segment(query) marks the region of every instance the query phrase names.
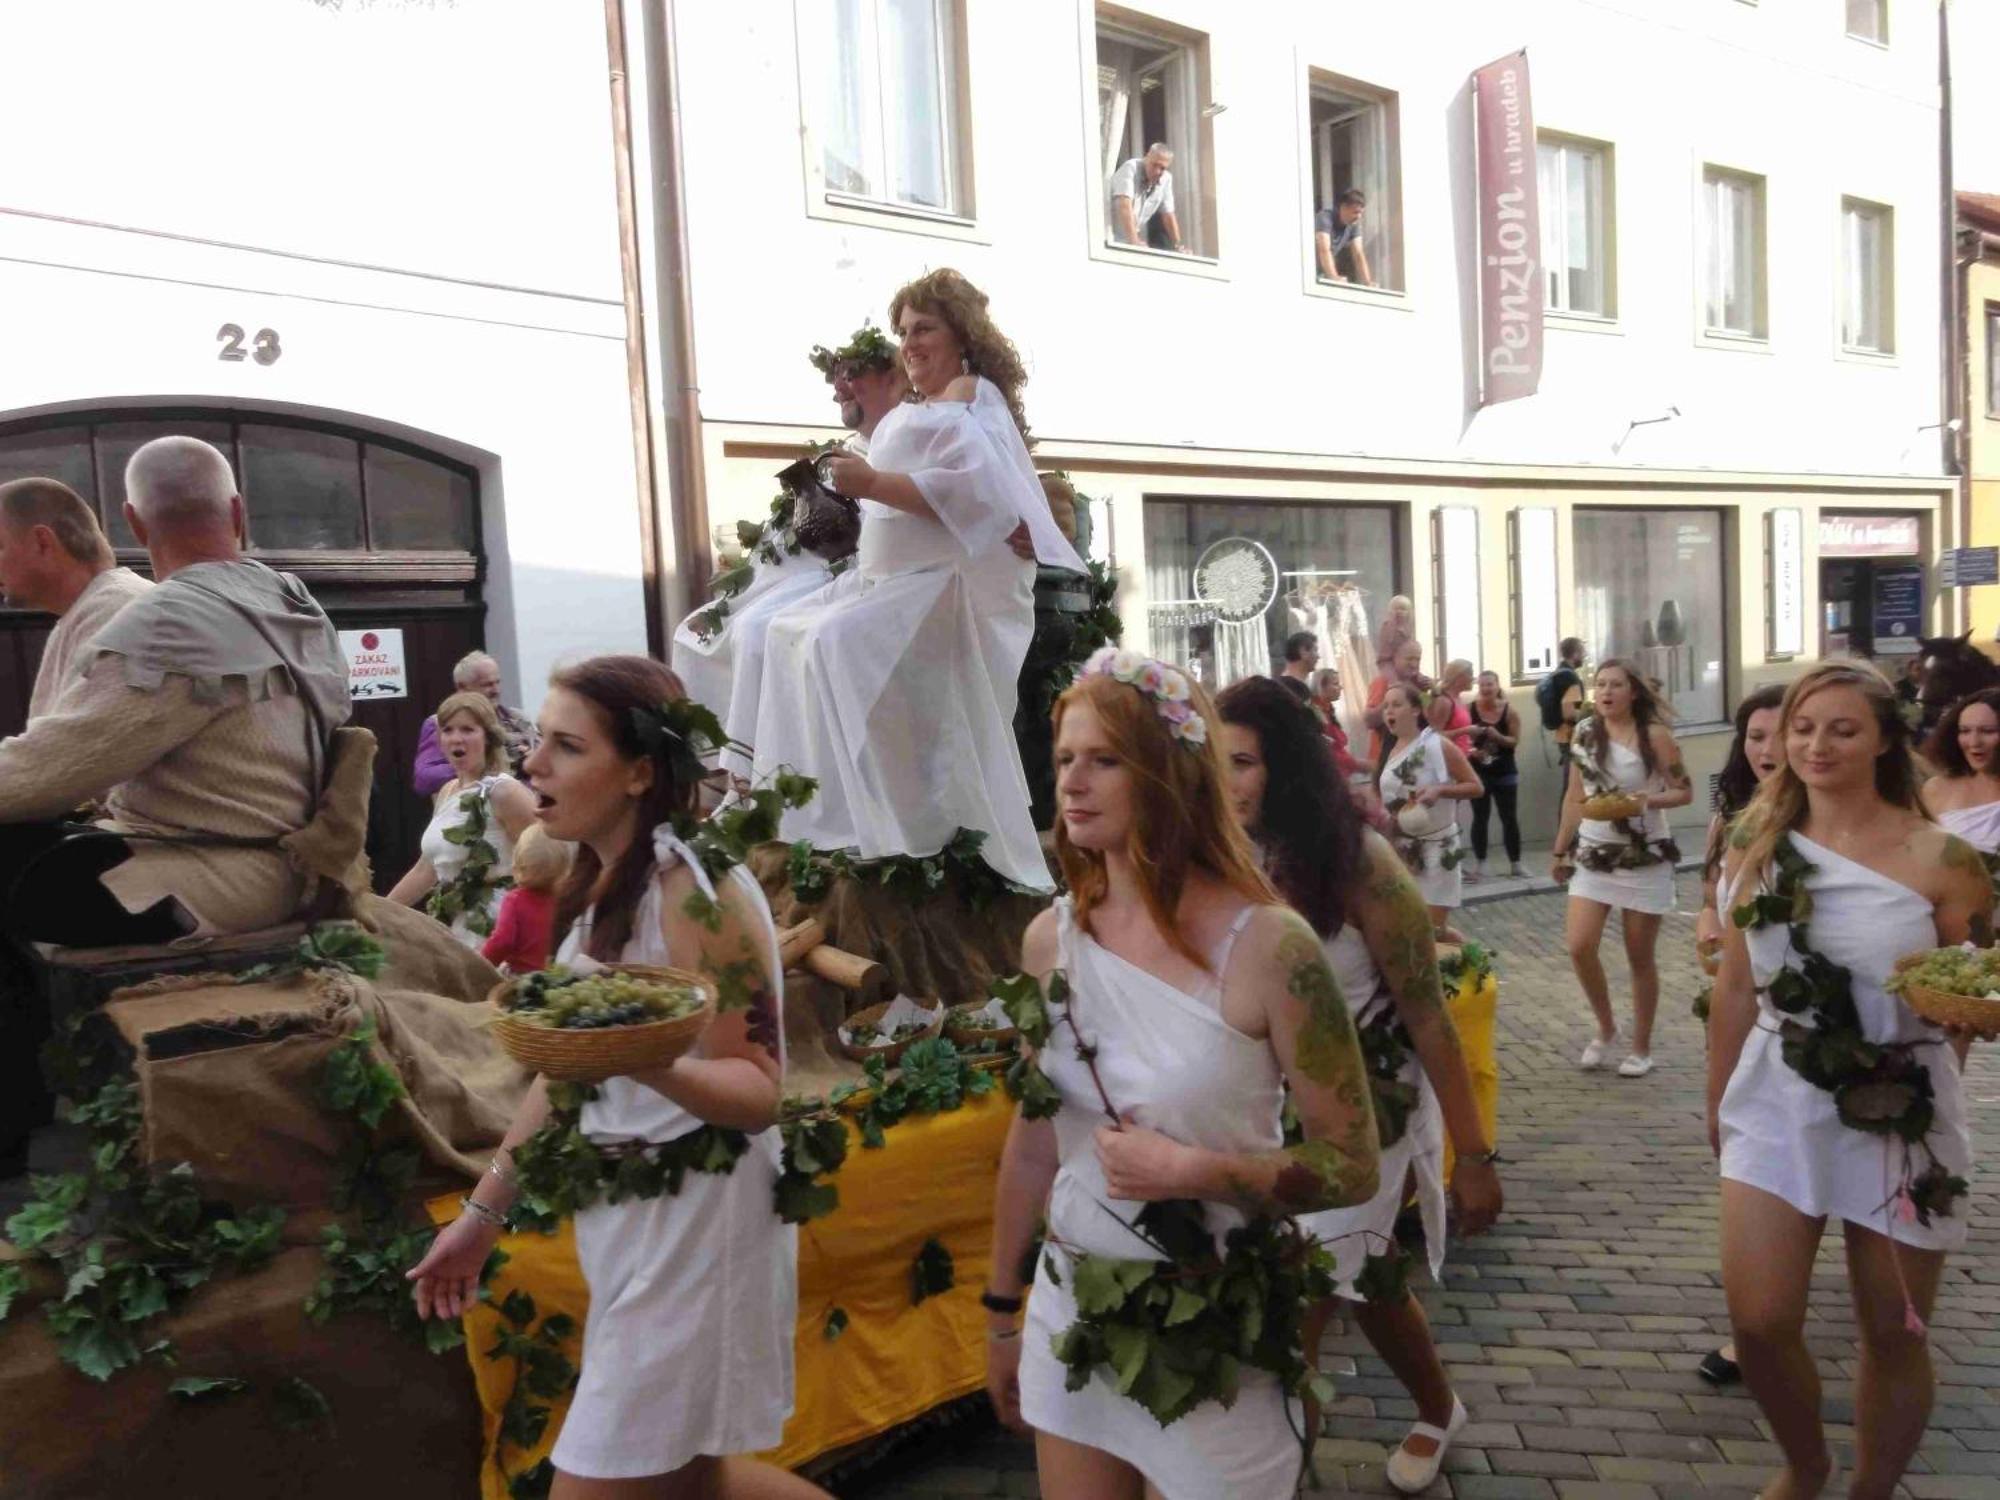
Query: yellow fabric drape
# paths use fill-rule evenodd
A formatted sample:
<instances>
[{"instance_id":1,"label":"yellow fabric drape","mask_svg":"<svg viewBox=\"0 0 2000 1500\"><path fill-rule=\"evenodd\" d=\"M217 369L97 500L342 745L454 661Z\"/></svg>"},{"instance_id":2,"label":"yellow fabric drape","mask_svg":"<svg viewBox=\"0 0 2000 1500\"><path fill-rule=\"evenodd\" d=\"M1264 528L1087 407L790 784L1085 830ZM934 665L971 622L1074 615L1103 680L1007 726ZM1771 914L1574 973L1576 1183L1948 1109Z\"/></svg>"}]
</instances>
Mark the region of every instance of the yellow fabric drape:
<instances>
[{"instance_id":1,"label":"yellow fabric drape","mask_svg":"<svg viewBox=\"0 0 2000 1500\"><path fill-rule=\"evenodd\" d=\"M782 1446L767 1458L788 1468L896 1426L984 1385L984 1315L976 1299L988 1280L992 1194L1013 1105L997 1090L950 1113L912 1119L890 1128L884 1148L864 1150L851 1126L848 1160L834 1179L841 1193L838 1210L801 1228L795 1365L796 1401ZM480 1489L485 1500L507 1500L507 1476L529 1469L553 1446L568 1401L558 1400L540 1446L494 1455L500 1420L518 1374L514 1360L487 1358L503 1325L496 1305L517 1289L534 1298L538 1322L554 1313L568 1313L582 1327L589 1303L567 1221L556 1236L509 1235L500 1244L511 1258L492 1281L491 1299L466 1317L467 1351L486 1426ZM953 1258L954 1289L913 1306L911 1272L917 1253L930 1237L940 1241ZM847 1312L848 1330L834 1341L825 1337L826 1316L836 1306ZM439 1223L459 1213L455 1194L429 1205ZM580 1362L578 1339L565 1352Z\"/></svg>"},{"instance_id":2,"label":"yellow fabric drape","mask_svg":"<svg viewBox=\"0 0 2000 1500\"><path fill-rule=\"evenodd\" d=\"M1488 976L1481 984L1469 978L1446 998L1446 1007L1456 1029L1471 1077L1475 1103L1488 1142L1496 1141L1499 1077L1497 1057L1497 1021L1498 977ZM1445 1178L1448 1183L1456 1154L1447 1138L1444 1159Z\"/></svg>"}]
</instances>

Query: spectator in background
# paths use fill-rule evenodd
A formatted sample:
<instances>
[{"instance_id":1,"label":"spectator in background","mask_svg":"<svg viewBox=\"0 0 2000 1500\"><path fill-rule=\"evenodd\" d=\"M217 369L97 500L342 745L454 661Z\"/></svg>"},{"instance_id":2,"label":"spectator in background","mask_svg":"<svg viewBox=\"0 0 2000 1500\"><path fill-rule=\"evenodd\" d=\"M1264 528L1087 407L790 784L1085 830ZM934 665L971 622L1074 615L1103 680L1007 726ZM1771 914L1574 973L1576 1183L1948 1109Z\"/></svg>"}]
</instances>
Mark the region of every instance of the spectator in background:
<instances>
[{"instance_id":1,"label":"spectator in background","mask_svg":"<svg viewBox=\"0 0 2000 1500\"><path fill-rule=\"evenodd\" d=\"M1584 701L1584 690L1580 670L1585 660L1585 644L1580 638L1568 637L1559 642L1558 666L1536 689L1537 704L1542 708L1544 726L1554 735L1561 765L1561 792L1566 793L1571 767L1569 750Z\"/></svg>"},{"instance_id":2,"label":"spectator in background","mask_svg":"<svg viewBox=\"0 0 2000 1500\"><path fill-rule=\"evenodd\" d=\"M1337 706L1342 694L1342 681L1337 668L1318 668L1310 677L1311 700L1323 720L1323 733L1332 748L1337 766L1344 780L1351 780L1358 775L1367 776L1367 771L1351 755L1347 733L1339 721Z\"/></svg>"},{"instance_id":3,"label":"spectator in background","mask_svg":"<svg viewBox=\"0 0 2000 1500\"><path fill-rule=\"evenodd\" d=\"M1407 596L1397 595L1390 598L1376 636L1376 665L1379 672L1392 666L1397 651L1403 643L1414 638L1414 614L1412 602Z\"/></svg>"},{"instance_id":4,"label":"spectator in background","mask_svg":"<svg viewBox=\"0 0 2000 1500\"><path fill-rule=\"evenodd\" d=\"M1473 745L1470 713L1461 696L1474 684L1474 672L1471 662L1456 658L1446 664L1426 711L1427 721L1469 757Z\"/></svg>"},{"instance_id":5,"label":"spectator in background","mask_svg":"<svg viewBox=\"0 0 2000 1500\"><path fill-rule=\"evenodd\" d=\"M1419 700L1428 684L1421 671L1422 647L1415 639L1404 637L1387 664L1370 684L1364 721L1372 732L1370 759L1372 765L1379 768L1386 757L1388 745L1382 711L1383 700L1391 687L1400 684L1410 686Z\"/></svg>"},{"instance_id":6,"label":"spectator in background","mask_svg":"<svg viewBox=\"0 0 2000 1500\"><path fill-rule=\"evenodd\" d=\"M1473 768L1485 789L1483 796L1473 802L1471 835L1475 864L1468 878L1483 880L1488 849L1488 814L1497 808L1511 878L1526 878L1521 862L1522 843L1517 811L1518 767L1515 754L1521 731L1520 716L1506 699L1497 672L1486 671L1479 674L1477 695L1470 707Z\"/></svg>"},{"instance_id":7,"label":"spectator in background","mask_svg":"<svg viewBox=\"0 0 2000 1500\"><path fill-rule=\"evenodd\" d=\"M1319 275L1323 281L1371 286L1375 284L1364 250L1361 227L1366 204L1366 197L1359 189L1349 188L1339 196L1335 207L1321 210L1315 216L1315 238Z\"/></svg>"},{"instance_id":8,"label":"spectator in background","mask_svg":"<svg viewBox=\"0 0 2000 1500\"><path fill-rule=\"evenodd\" d=\"M1283 646L1284 664L1277 680L1301 702L1310 705L1312 701L1311 678L1318 665L1319 653L1317 636L1313 632L1301 631L1288 636Z\"/></svg>"},{"instance_id":9,"label":"spectator in background","mask_svg":"<svg viewBox=\"0 0 2000 1500\"><path fill-rule=\"evenodd\" d=\"M512 865L513 884L503 897L493 931L480 950L487 961L513 974L526 974L548 967L553 939L556 893L569 871L576 845L552 838L536 823L527 827L514 847Z\"/></svg>"},{"instance_id":10,"label":"spectator in background","mask_svg":"<svg viewBox=\"0 0 2000 1500\"><path fill-rule=\"evenodd\" d=\"M501 674L499 664L490 654L477 649L460 659L453 669L454 691L480 693L493 704L501 729L505 770L520 777L524 760L540 741L534 724L525 714L501 703ZM430 798L457 775L439 742L437 719L432 715L422 727L413 770L413 788L421 797Z\"/></svg>"},{"instance_id":11,"label":"spectator in background","mask_svg":"<svg viewBox=\"0 0 2000 1500\"><path fill-rule=\"evenodd\" d=\"M1148 149L1144 157L1128 158L1113 174L1110 187L1111 226L1115 243L1146 246L1185 254L1186 248L1175 211L1171 169L1174 153L1166 144L1155 142Z\"/></svg>"}]
</instances>

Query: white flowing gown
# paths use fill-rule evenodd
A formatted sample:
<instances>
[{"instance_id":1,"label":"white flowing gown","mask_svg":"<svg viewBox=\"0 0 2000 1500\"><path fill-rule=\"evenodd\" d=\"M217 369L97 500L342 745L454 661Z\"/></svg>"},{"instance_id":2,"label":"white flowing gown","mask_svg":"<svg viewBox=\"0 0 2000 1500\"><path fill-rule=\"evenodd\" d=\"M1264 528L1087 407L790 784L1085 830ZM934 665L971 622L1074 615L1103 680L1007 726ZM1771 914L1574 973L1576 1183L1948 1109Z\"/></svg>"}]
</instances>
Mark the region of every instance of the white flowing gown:
<instances>
[{"instance_id":1,"label":"white flowing gown","mask_svg":"<svg viewBox=\"0 0 2000 1500\"><path fill-rule=\"evenodd\" d=\"M886 414L871 437L870 462L878 471L908 474L935 514L923 517L864 499L860 547L855 568L810 598L775 615L767 629L753 734L755 775L763 778L785 767L818 779L819 793L807 807L786 813L781 838L873 857L935 855L961 827L985 832L984 859L1005 878L1038 891L1053 887L1036 836L1012 724L1019 674L1034 630L1033 564L1014 555L1006 538L1025 521L1042 563L1083 571L1083 562L1057 528L1021 437L997 388L982 377L973 400L908 403Z\"/></svg>"}]
</instances>

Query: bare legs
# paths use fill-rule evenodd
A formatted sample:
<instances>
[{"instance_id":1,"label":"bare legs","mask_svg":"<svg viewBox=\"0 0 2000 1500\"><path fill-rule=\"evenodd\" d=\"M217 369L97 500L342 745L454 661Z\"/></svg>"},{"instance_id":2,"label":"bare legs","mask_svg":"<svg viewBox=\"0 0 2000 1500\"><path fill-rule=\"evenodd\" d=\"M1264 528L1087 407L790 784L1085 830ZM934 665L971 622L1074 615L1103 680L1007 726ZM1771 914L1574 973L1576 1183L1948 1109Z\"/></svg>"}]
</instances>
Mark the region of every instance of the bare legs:
<instances>
[{"instance_id":1,"label":"bare legs","mask_svg":"<svg viewBox=\"0 0 2000 1500\"><path fill-rule=\"evenodd\" d=\"M1641 1056L1650 1056L1652 1033L1659 1000L1659 979L1656 958L1657 940L1663 918L1658 915L1635 912L1628 909L1621 912L1621 930L1633 984L1633 1012L1632 1053Z\"/></svg>"},{"instance_id":2,"label":"bare legs","mask_svg":"<svg viewBox=\"0 0 2000 1500\"><path fill-rule=\"evenodd\" d=\"M1612 908L1600 902L1572 895L1567 902L1566 941L1569 957L1597 1025L1599 1039L1608 1043L1617 1033L1606 973L1598 953ZM1649 1057L1659 995L1659 981L1656 951L1662 916L1624 910L1620 912L1621 933L1633 983L1632 1053Z\"/></svg>"},{"instance_id":3,"label":"bare legs","mask_svg":"<svg viewBox=\"0 0 2000 1500\"><path fill-rule=\"evenodd\" d=\"M1157 1500L1157 1493L1132 1466L1102 1450L1037 1431L1035 1436L1040 1493L1048 1500Z\"/></svg>"},{"instance_id":4,"label":"bare legs","mask_svg":"<svg viewBox=\"0 0 2000 1500\"><path fill-rule=\"evenodd\" d=\"M1337 1307L1344 1307L1418 1407L1418 1420L1441 1429L1449 1425L1453 1408L1453 1391L1420 1302L1407 1292L1401 1301L1383 1304L1330 1300L1316 1305L1308 1314L1301 1335L1308 1365L1317 1370L1320 1346L1326 1326ZM1415 1456L1428 1458L1438 1449L1434 1439L1412 1436L1403 1445ZM1318 1403L1305 1399L1306 1432L1316 1440L1321 1414Z\"/></svg>"},{"instance_id":5,"label":"bare legs","mask_svg":"<svg viewBox=\"0 0 2000 1500\"><path fill-rule=\"evenodd\" d=\"M1567 901L1566 942L1570 960L1597 1024L1599 1040L1608 1042L1616 1035L1616 1024L1609 997L1608 984L1598 950L1611 909L1602 903L1572 895Z\"/></svg>"},{"instance_id":6,"label":"bare legs","mask_svg":"<svg viewBox=\"0 0 2000 1500\"><path fill-rule=\"evenodd\" d=\"M699 1457L671 1474L632 1479L609 1480L585 1478L557 1470L549 1500L829 1500L825 1491L805 1480L774 1466L739 1457L717 1459Z\"/></svg>"},{"instance_id":7,"label":"bare legs","mask_svg":"<svg viewBox=\"0 0 2000 1500\"><path fill-rule=\"evenodd\" d=\"M1856 1429L1856 1470L1850 1493L1853 1500L1888 1500L1922 1439L1933 1401L1934 1377L1927 1340L1906 1328L1904 1299L1890 1255L1895 1255L1918 1315L1929 1321L1945 1255L1894 1245L1886 1236L1849 1223L1844 1226L1846 1256L1861 1348L1855 1391Z\"/></svg>"}]
</instances>

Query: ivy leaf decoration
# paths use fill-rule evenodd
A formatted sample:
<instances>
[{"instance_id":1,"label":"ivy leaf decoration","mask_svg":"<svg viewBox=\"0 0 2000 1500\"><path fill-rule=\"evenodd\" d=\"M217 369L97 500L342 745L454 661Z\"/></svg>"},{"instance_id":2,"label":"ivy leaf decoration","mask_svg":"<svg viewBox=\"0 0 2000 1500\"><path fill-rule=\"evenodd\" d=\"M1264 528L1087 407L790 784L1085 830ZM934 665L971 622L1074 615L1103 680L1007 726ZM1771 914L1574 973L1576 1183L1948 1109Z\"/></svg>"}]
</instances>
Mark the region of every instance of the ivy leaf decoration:
<instances>
[{"instance_id":1,"label":"ivy leaf decoration","mask_svg":"<svg viewBox=\"0 0 2000 1500\"><path fill-rule=\"evenodd\" d=\"M926 1239L913 1262L911 1274L912 1305L919 1305L929 1298L950 1291L955 1283L955 1272L952 1257L944 1245L934 1237Z\"/></svg>"},{"instance_id":2,"label":"ivy leaf decoration","mask_svg":"<svg viewBox=\"0 0 2000 1500\"><path fill-rule=\"evenodd\" d=\"M1041 987L1031 975L1015 974L993 981L990 990L991 996L1000 1000L1011 1023L1028 1046L1039 1049L1046 1045L1051 1031L1051 1020ZM1057 976L1051 974L1052 987Z\"/></svg>"},{"instance_id":3,"label":"ivy leaf decoration","mask_svg":"<svg viewBox=\"0 0 2000 1500\"><path fill-rule=\"evenodd\" d=\"M404 1096L404 1087L395 1071L378 1060L372 1047L378 1035L372 1018L361 1022L336 1048L326 1064L323 1086L327 1102L337 1110L354 1115L371 1129L377 1127L392 1106Z\"/></svg>"},{"instance_id":4,"label":"ivy leaf decoration","mask_svg":"<svg viewBox=\"0 0 2000 1500\"><path fill-rule=\"evenodd\" d=\"M0 1320L4 1320L8 1315L14 1303L26 1290L26 1274L24 1266L14 1263L0 1264Z\"/></svg>"},{"instance_id":5,"label":"ivy leaf decoration","mask_svg":"<svg viewBox=\"0 0 2000 1500\"><path fill-rule=\"evenodd\" d=\"M545 1500L551 1491L555 1469L551 1458L545 1456L532 1468L510 1478L508 1486L509 1500Z\"/></svg>"},{"instance_id":6,"label":"ivy leaf decoration","mask_svg":"<svg viewBox=\"0 0 2000 1500\"><path fill-rule=\"evenodd\" d=\"M838 1339L849 1328L849 1316L843 1307L834 1306L828 1309L824 1322L822 1331L824 1340L831 1342Z\"/></svg>"},{"instance_id":7,"label":"ivy leaf decoration","mask_svg":"<svg viewBox=\"0 0 2000 1500\"><path fill-rule=\"evenodd\" d=\"M176 1379L169 1387L169 1394L182 1400L191 1401L240 1393L249 1389L249 1381L240 1377L227 1376L207 1377L192 1376Z\"/></svg>"},{"instance_id":8,"label":"ivy leaf decoration","mask_svg":"<svg viewBox=\"0 0 2000 1500\"><path fill-rule=\"evenodd\" d=\"M36 1176L31 1179L32 1199L6 1221L5 1236L18 1248L25 1251L37 1249L67 1234L71 1227L73 1216L84 1201L90 1181L82 1175Z\"/></svg>"}]
</instances>

